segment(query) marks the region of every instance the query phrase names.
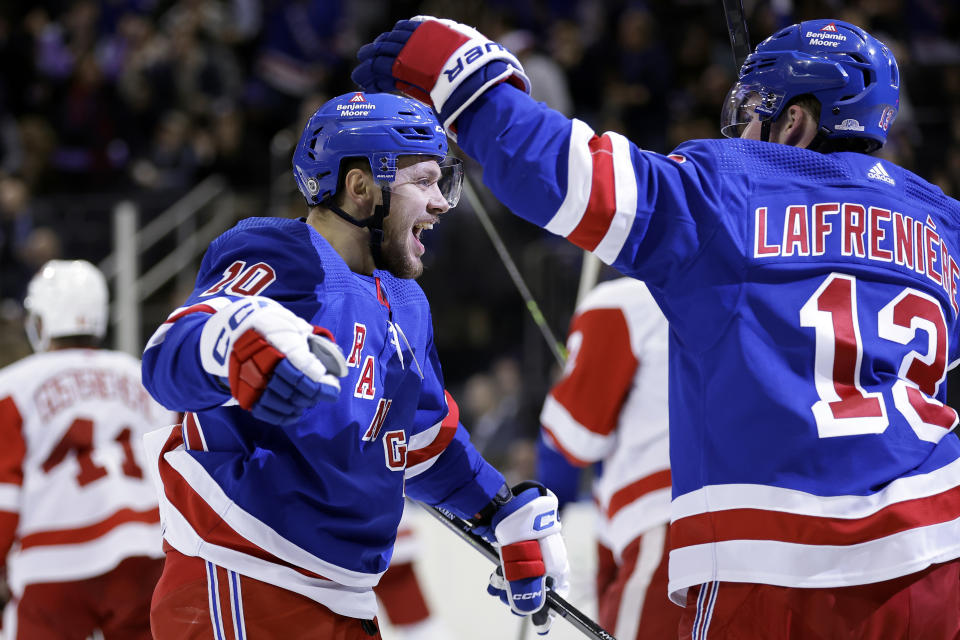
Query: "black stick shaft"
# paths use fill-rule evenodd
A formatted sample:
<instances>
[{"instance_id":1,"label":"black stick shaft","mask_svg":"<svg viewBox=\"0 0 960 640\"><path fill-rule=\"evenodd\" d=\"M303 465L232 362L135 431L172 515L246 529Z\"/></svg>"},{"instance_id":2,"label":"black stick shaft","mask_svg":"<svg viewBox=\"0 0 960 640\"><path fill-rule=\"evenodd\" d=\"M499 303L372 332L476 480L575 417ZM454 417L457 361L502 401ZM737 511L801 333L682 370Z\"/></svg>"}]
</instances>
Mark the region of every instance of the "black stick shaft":
<instances>
[{"instance_id":1,"label":"black stick shaft","mask_svg":"<svg viewBox=\"0 0 960 640\"><path fill-rule=\"evenodd\" d=\"M743 10L742 0L722 0L726 20L737 72L742 66L745 59L751 51L745 14Z\"/></svg>"},{"instance_id":2,"label":"black stick shaft","mask_svg":"<svg viewBox=\"0 0 960 640\"><path fill-rule=\"evenodd\" d=\"M471 525L456 515L444 509L420 503L424 508L434 517L457 534L494 564L499 564L499 554L490 542L472 531ZM546 595L547 605L559 615L587 636L599 640L616 640L616 638L552 590L548 590Z\"/></svg>"}]
</instances>

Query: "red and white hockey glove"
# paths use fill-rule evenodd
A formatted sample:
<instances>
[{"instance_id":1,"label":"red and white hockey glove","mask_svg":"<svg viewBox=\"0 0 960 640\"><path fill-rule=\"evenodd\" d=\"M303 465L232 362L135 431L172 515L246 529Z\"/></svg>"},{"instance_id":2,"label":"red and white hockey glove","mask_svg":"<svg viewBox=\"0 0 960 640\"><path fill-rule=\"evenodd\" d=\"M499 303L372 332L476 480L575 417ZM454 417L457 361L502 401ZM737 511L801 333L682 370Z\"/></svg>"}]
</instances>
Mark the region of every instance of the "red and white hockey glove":
<instances>
[{"instance_id":1,"label":"red and white hockey glove","mask_svg":"<svg viewBox=\"0 0 960 640\"><path fill-rule=\"evenodd\" d=\"M555 613L546 607L546 592L548 587L563 597L568 592L570 571L565 545L560 533L561 524L558 518L558 503L555 495L539 483L525 482L511 488L515 496L499 508L492 518L491 525L498 543L501 564L491 576L487 592L503 600L518 615L532 615L532 621L538 634L546 634L549 630Z\"/></svg>"},{"instance_id":2,"label":"red and white hockey glove","mask_svg":"<svg viewBox=\"0 0 960 640\"><path fill-rule=\"evenodd\" d=\"M384 33L358 51L359 64L350 77L365 91L399 91L432 107L438 114L440 122L455 140L454 122L459 114L487 89L498 83L507 82L526 92L530 93L530 83L518 59L499 43L493 42L471 27L454 21L426 16L418 16L410 20L397 21L393 30Z\"/></svg>"},{"instance_id":3,"label":"red and white hockey glove","mask_svg":"<svg viewBox=\"0 0 960 640\"><path fill-rule=\"evenodd\" d=\"M199 345L202 367L230 388L230 394L241 407L249 411L258 419L275 424L289 424L299 419L306 410L321 401L335 401L340 391L339 378L348 374L345 358L329 331L312 325L268 297L249 296L231 303L209 318L202 329Z\"/></svg>"}]
</instances>

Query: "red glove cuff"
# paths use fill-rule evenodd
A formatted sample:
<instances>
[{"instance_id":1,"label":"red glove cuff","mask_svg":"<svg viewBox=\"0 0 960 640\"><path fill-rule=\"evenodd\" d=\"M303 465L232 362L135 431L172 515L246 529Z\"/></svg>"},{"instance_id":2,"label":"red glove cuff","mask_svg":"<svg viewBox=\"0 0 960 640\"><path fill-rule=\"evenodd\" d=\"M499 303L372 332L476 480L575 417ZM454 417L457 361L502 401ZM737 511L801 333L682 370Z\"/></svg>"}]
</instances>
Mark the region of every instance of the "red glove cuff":
<instances>
[{"instance_id":1,"label":"red glove cuff","mask_svg":"<svg viewBox=\"0 0 960 640\"><path fill-rule=\"evenodd\" d=\"M236 341L230 354L228 378L232 395L243 409L249 410L258 401L264 390L275 367L285 357L266 341L260 333L253 329L249 329Z\"/></svg>"},{"instance_id":2,"label":"red glove cuff","mask_svg":"<svg viewBox=\"0 0 960 640\"><path fill-rule=\"evenodd\" d=\"M504 577L509 581L542 576L546 573L539 541L535 540L527 540L504 546L500 550L503 563Z\"/></svg>"},{"instance_id":3,"label":"red glove cuff","mask_svg":"<svg viewBox=\"0 0 960 640\"><path fill-rule=\"evenodd\" d=\"M428 20L415 29L395 60L392 69L392 74L397 82L419 88L433 87L448 60L453 53L469 40L467 36L435 20ZM409 94L429 105L433 105L428 93L421 91L422 95ZM405 92L409 91L409 87L404 87Z\"/></svg>"}]
</instances>

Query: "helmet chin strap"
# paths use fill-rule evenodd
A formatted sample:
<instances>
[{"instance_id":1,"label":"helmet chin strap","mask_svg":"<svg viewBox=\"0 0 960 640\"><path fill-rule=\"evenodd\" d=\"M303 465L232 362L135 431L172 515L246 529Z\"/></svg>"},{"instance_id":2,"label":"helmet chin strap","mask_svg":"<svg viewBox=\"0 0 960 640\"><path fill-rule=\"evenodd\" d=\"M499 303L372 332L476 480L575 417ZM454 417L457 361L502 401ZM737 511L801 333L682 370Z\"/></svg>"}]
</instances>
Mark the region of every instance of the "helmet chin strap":
<instances>
[{"instance_id":1,"label":"helmet chin strap","mask_svg":"<svg viewBox=\"0 0 960 640\"><path fill-rule=\"evenodd\" d=\"M370 235L369 245L376 268L383 269L381 248L383 237L383 219L388 215L390 206L390 191L381 186L382 198L381 203L376 205L371 216L363 220L359 220L349 214L333 202L333 197L322 205L340 217L351 224L360 228L368 228Z\"/></svg>"},{"instance_id":2,"label":"helmet chin strap","mask_svg":"<svg viewBox=\"0 0 960 640\"><path fill-rule=\"evenodd\" d=\"M770 138L772 119L768 118L761 121L761 135L760 140L764 142L769 142Z\"/></svg>"}]
</instances>

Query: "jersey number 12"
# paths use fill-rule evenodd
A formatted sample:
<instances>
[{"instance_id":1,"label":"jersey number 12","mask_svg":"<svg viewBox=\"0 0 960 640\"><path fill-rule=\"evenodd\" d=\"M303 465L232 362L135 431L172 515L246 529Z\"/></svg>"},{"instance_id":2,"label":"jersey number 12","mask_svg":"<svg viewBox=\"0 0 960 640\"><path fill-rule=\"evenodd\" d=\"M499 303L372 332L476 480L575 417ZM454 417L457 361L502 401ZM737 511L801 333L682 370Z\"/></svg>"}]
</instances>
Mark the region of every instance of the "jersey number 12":
<instances>
[{"instance_id":1,"label":"jersey number 12","mask_svg":"<svg viewBox=\"0 0 960 640\"><path fill-rule=\"evenodd\" d=\"M833 272L800 309L800 325L816 329L815 386L820 399L812 406L820 437L830 437L882 433L889 424L885 399L880 391L867 392L862 386L860 373L863 354L863 343L857 314L856 277ZM892 391L895 406L921 440L936 442L958 422L957 412L933 398L947 375L948 332L942 309L934 298L918 290L906 288L879 311L877 329L879 338L902 345L909 344L921 330L926 336L926 348L909 352L901 359Z\"/></svg>"}]
</instances>

